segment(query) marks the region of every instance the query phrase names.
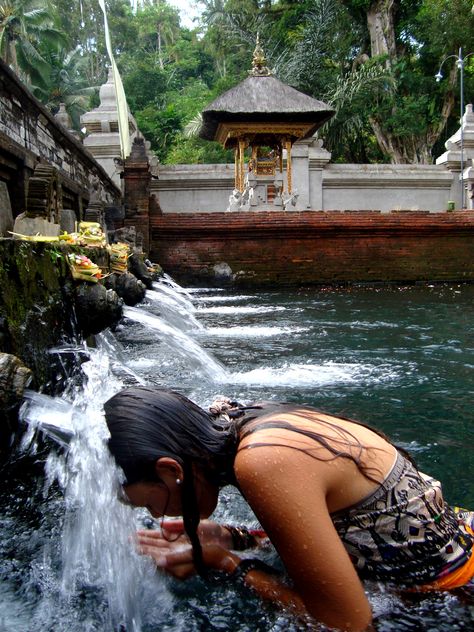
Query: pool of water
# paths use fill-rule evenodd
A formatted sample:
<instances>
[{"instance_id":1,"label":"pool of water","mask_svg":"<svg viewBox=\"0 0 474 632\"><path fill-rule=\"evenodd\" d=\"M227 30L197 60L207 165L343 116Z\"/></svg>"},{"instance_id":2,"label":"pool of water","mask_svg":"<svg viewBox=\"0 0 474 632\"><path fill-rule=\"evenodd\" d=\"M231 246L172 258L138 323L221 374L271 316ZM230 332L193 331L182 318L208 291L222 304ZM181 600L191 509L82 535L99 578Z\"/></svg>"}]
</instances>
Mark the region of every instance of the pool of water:
<instances>
[{"instance_id":1,"label":"pool of water","mask_svg":"<svg viewBox=\"0 0 474 632\"><path fill-rule=\"evenodd\" d=\"M87 350L98 367L87 379L97 390L84 396L80 405L84 411L92 399L98 405L124 384L145 383L174 387L206 407L218 393L242 400L269 399L307 403L330 412L360 419L381 429L411 452L421 469L441 479L449 502L474 508L473 457L474 421L472 410L474 387L474 285L438 285L430 286L302 290L298 292L239 293L196 287L187 295L172 288L163 302L154 293L140 306L130 310L116 333L99 337L99 349ZM78 520L77 498L96 494L94 484L103 474L103 463L93 476L81 472L83 489L76 481L80 464L105 460L94 438L83 449L93 456L56 464L56 469L73 468L76 482L71 490L60 475L46 480L40 474L51 444L39 442L37 456L19 454L8 468L9 485L0 490L0 630L20 632L34 630L139 630L143 632L190 630L255 631L305 629L280 611L264 606L246 591L231 585L207 585L197 578L182 584L162 579L123 548L117 563L110 552L110 561L79 572L70 569L81 564L81 547L74 544L84 542L84 555L99 560L124 521L128 524L123 533L148 520L142 512L116 513L114 523L104 519L116 511L110 499L79 510L87 518L78 531L73 521ZM380 630L465 630L472 629L474 600L466 593L407 597L379 585L366 585ZM235 492L226 489L216 512L216 518L253 524L254 516ZM127 604L121 603L105 576L122 574L124 566L131 571L120 579L120 589L129 595ZM104 532L107 536L102 544L97 544Z\"/></svg>"}]
</instances>

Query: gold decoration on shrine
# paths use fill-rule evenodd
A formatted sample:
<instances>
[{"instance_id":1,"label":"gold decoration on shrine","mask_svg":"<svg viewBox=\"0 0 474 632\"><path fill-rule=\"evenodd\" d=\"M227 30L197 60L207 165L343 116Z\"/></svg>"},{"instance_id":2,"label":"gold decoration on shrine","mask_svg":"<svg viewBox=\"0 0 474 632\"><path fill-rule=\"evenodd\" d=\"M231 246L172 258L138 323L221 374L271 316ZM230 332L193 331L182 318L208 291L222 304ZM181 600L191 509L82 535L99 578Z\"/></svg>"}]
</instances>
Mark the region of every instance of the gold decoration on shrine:
<instances>
[{"instance_id":1,"label":"gold decoration on shrine","mask_svg":"<svg viewBox=\"0 0 474 632\"><path fill-rule=\"evenodd\" d=\"M263 49L260 44L259 38L259 34L257 32L256 46L253 55L252 64L252 68L249 72L249 76L270 76L273 74L266 64L266 58Z\"/></svg>"},{"instance_id":2,"label":"gold decoration on shrine","mask_svg":"<svg viewBox=\"0 0 474 632\"><path fill-rule=\"evenodd\" d=\"M245 137L250 141L262 145L273 145L279 138L286 137L290 137L295 140L305 137L313 125L309 123L296 123L280 122L271 123L267 122L263 123L255 122L222 122L218 126L215 139L227 148L237 146L239 137Z\"/></svg>"}]
</instances>

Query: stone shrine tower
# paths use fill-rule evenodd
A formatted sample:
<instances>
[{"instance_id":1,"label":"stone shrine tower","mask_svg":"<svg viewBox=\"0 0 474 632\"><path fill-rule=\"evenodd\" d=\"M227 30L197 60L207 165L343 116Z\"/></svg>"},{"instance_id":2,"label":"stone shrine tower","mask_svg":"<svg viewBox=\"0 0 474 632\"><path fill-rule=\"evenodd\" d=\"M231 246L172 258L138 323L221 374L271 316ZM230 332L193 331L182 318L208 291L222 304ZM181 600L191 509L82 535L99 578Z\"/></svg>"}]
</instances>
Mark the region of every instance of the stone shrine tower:
<instances>
[{"instance_id":1,"label":"stone shrine tower","mask_svg":"<svg viewBox=\"0 0 474 632\"><path fill-rule=\"evenodd\" d=\"M101 86L99 91L100 103L99 107L81 116L81 123L86 129L87 135L84 139L83 144L105 170L117 186L121 187L121 154L117 107L112 69L110 67L107 82ZM138 134L137 125L133 116L129 112L128 119L131 144Z\"/></svg>"},{"instance_id":2,"label":"stone shrine tower","mask_svg":"<svg viewBox=\"0 0 474 632\"><path fill-rule=\"evenodd\" d=\"M452 172L455 179L460 182L458 186L453 187L454 192L453 199L457 208L464 208L474 209L474 119L473 104L467 104L459 129L445 142L446 151L436 160L436 165L442 165ZM463 195L461 192L461 185L464 190Z\"/></svg>"},{"instance_id":3,"label":"stone shrine tower","mask_svg":"<svg viewBox=\"0 0 474 632\"><path fill-rule=\"evenodd\" d=\"M233 148L235 156L235 189L229 200L229 210L298 208L302 205L298 200L299 192L294 185L292 159L292 149L295 142L311 138L319 127L325 123L334 113L331 107L283 83L274 77L266 64L266 60L257 35L257 43L253 56L253 65L248 78L223 94L206 107L202 113L203 122L199 134L203 139L219 141L225 148ZM308 157L308 145L314 143L313 138L304 149Z\"/></svg>"}]
</instances>

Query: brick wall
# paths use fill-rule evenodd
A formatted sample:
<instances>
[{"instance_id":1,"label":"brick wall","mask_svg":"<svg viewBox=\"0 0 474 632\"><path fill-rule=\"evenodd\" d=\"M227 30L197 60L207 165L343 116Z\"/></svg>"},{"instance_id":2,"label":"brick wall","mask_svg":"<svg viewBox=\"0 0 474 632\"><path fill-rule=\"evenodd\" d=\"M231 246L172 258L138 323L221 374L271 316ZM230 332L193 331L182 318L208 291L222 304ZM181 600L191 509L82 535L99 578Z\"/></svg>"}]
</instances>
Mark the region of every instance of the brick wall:
<instances>
[{"instance_id":1,"label":"brick wall","mask_svg":"<svg viewBox=\"0 0 474 632\"><path fill-rule=\"evenodd\" d=\"M150 218L151 232L151 257L179 281L223 284L229 281L239 286L293 286L330 283L444 281L474 281L474 212L435 213L402 211L385 214L374 212L271 212L175 214L154 215Z\"/></svg>"}]
</instances>

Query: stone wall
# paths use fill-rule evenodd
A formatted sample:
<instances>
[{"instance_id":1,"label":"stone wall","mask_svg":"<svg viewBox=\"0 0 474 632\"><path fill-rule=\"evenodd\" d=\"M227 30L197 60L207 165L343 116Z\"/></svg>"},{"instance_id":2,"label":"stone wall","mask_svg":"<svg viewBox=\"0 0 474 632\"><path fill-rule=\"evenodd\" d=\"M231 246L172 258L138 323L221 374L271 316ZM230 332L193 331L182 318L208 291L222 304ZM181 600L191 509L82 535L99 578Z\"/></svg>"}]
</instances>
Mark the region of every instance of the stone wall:
<instances>
[{"instance_id":1,"label":"stone wall","mask_svg":"<svg viewBox=\"0 0 474 632\"><path fill-rule=\"evenodd\" d=\"M312 138L294 143L292 151L292 172L293 192L299 193L294 206L290 206L289 210L314 210L318 211L347 210L389 212L393 210L428 210L432 212L444 212L450 207L459 208L474 208L474 113L469 103L462 121L463 139L461 143L461 127L446 143L447 151L436 160L437 165L347 164L330 164L331 154L323 146L322 139ZM231 193L234 186L234 165L163 165L159 171L159 179L152 183L152 192L157 192L162 212L219 212L227 210ZM463 165L463 181L461 182L461 165ZM464 189L464 205L461 192L462 185Z\"/></svg>"},{"instance_id":2,"label":"stone wall","mask_svg":"<svg viewBox=\"0 0 474 632\"><path fill-rule=\"evenodd\" d=\"M81 340L117 323L122 315L122 302L115 291L107 289L101 282L93 283L74 280L67 263L67 255L72 252L85 254L105 270L109 270L109 252L104 248L86 248L70 244L33 242L11 239L0 239L0 353L12 354L21 360L33 373L35 388L41 387L51 392L65 385L60 383L69 360L76 366L79 358L77 347ZM50 349L66 343L71 344L71 358L65 353L60 355L52 353Z\"/></svg>"},{"instance_id":3,"label":"stone wall","mask_svg":"<svg viewBox=\"0 0 474 632\"><path fill-rule=\"evenodd\" d=\"M433 213L425 212L271 212L176 214L155 215L151 219L152 257L160 263L165 271L181 282L201 282L221 285L282 287L321 284L393 282L406 283L421 281L474 281L474 212Z\"/></svg>"},{"instance_id":4,"label":"stone wall","mask_svg":"<svg viewBox=\"0 0 474 632\"><path fill-rule=\"evenodd\" d=\"M451 172L441 165L344 165L328 164L322 167L309 160L293 169L293 182L299 194L294 210L378 210L384 212L395 210L429 210L433 212L446 211L449 201L454 201L457 209L460 205L459 184ZM152 182L152 191L158 195L161 208L164 213L221 212L228 208L230 195L234 186L234 165L166 165L160 167L159 179Z\"/></svg>"},{"instance_id":5,"label":"stone wall","mask_svg":"<svg viewBox=\"0 0 474 632\"><path fill-rule=\"evenodd\" d=\"M32 95L18 78L4 63L0 61L0 181L6 184L14 218L25 210L26 191L28 180L39 162L45 162L57 168L61 179L63 192L63 207L73 209L80 220L89 199L90 182L93 177L98 178L100 182L102 202L112 205L120 199L121 192L98 163L77 139L63 127L39 101Z\"/></svg>"}]
</instances>

